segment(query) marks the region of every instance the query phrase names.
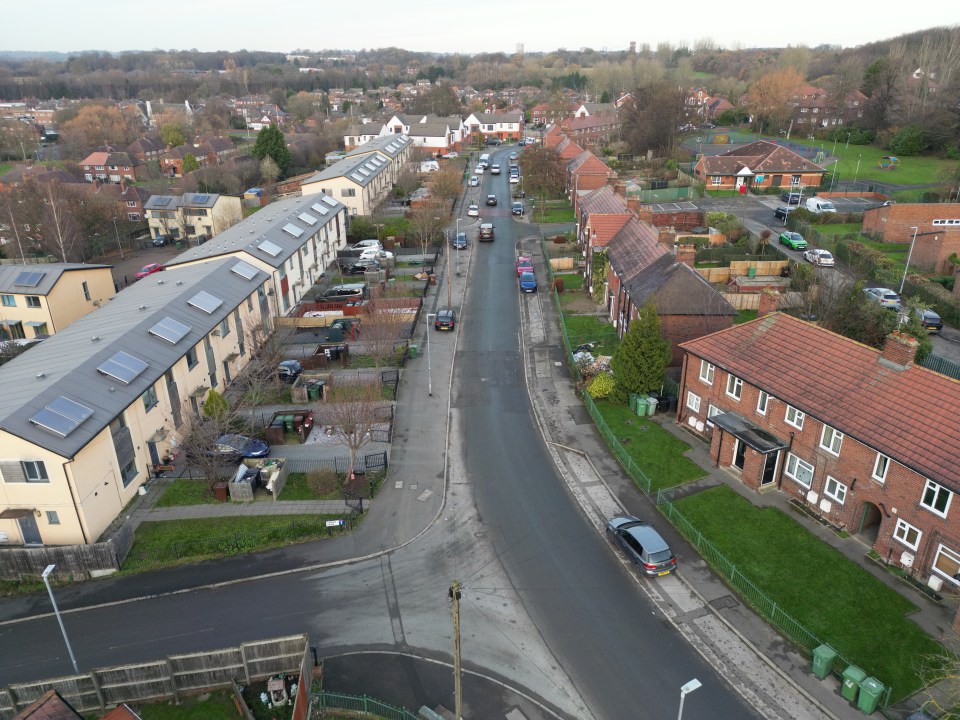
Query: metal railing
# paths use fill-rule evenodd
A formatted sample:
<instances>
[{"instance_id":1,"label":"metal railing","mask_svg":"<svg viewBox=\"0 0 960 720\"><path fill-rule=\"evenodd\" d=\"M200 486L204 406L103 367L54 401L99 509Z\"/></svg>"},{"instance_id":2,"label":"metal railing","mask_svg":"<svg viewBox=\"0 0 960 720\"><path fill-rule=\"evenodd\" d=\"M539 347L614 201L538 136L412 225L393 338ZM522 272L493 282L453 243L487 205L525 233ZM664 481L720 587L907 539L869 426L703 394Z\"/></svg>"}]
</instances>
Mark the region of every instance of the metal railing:
<instances>
[{"instance_id":1,"label":"metal railing","mask_svg":"<svg viewBox=\"0 0 960 720\"><path fill-rule=\"evenodd\" d=\"M320 710L335 709L366 713L389 720L419 720L418 715L404 708L391 705L365 695L358 696L327 691L312 694L312 707Z\"/></svg>"}]
</instances>

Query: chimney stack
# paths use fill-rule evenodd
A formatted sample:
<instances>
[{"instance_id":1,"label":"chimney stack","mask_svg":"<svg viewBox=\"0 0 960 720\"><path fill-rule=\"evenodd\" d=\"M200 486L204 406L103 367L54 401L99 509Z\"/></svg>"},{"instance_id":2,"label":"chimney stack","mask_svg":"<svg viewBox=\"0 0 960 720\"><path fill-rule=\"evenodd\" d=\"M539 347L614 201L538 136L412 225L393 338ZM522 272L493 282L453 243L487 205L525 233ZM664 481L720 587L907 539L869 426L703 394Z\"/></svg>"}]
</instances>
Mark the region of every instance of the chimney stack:
<instances>
[{"instance_id":1,"label":"chimney stack","mask_svg":"<svg viewBox=\"0 0 960 720\"><path fill-rule=\"evenodd\" d=\"M895 331L886 337L880 361L899 370L904 370L911 366L914 360L918 345L918 341L909 334Z\"/></svg>"},{"instance_id":2,"label":"chimney stack","mask_svg":"<svg viewBox=\"0 0 960 720\"><path fill-rule=\"evenodd\" d=\"M676 260L678 263L682 263L692 268L694 267L694 265L696 250L695 246L691 244L682 244L677 246L676 256Z\"/></svg>"},{"instance_id":3,"label":"chimney stack","mask_svg":"<svg viewBox=\"0 0 960 720\"><path fill-rule=\"evenodd\" d=\"M777 311L780 295L778 291L771 289L764 289L760 294L757 316L762 317Z\"/></svg>"}]
</instances>

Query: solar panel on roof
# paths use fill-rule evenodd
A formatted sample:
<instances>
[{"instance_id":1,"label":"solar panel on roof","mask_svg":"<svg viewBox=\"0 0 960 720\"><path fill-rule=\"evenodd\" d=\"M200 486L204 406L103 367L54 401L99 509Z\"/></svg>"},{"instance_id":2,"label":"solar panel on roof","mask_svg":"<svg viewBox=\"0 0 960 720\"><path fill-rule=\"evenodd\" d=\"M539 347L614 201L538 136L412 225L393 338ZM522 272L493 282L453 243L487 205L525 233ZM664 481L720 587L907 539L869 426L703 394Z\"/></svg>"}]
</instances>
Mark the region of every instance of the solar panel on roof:
<instances>
[{"instance_id":1,"label":"solar panel on roof","mask_svg":"<svg viewBox=\"0 0 960 720\"><path fill-rule=\"evenodd\" d=\"M188 300L188 304L201 310L208 314L212 314L216 310L223 304L223 300L205 291L202 290Z\"/></svg>"},{"instance_id":2,"label":"solar panel on roof","mask_svg":"<svg viewBox=\"0 0 960 720\"><path fill-rule=\"evenodd\" d=\"M167 341L172 344L176 344L190 332L190 327L170 317L165 317L149 329L149 333Z\"/></svg>"},{"instance_id":3,"label":"solar panel on roof","mask_svg":"<svg viewBox=\"0 0 960 720\"><path fill-rule=\"evenodd\" d=\"M46 272L30 271L22 271L17 276L14 282L15 286L36 287L45 276Z\"/></svg>"},{"instance_id":4,"label":"solar panel on roof","mask_svg":"<svg viewBox=\"0 0 960 720\"><path fill-rule=\"evenodd\" d=\"M231 271L239 275L247 280L251 280L258 272L257 268L243 261L239 261L231 267Z\"/></svg>"},{"instance_id":5,"label":"solar panel on roof","mask_svg":"<svg viewBox=\"0 0 960 720\"><path fill-rule=\"evenodd\" d=\"M303 234L304 230L291 223L288 223L283 226L283 231L295 238L299 238Z\"/></svg>"},{"instance_id":6,"label":"solar panel on roof","mask_svg":"<svg viewBox=\"0 0 960 720\"><path fill-rule=\"evenodd\" d=\"M172 201L172 197L160 197L153 199L153 204L157 206L164 207L168 205Z\"/></svg>"},{"instance_id":7,"label":"solar panel on roof","mask_svg":"<svg viewBox=\"0 0 960 720\"><path fill-rule=\"evenodd\" d=\"M36 413L30 418L30 422L63 437L67 436L93 414L93 410L63 396L58 396L41 410Z\"/></svg>"},{"instance_id":8,"label":"solar panel on roof","mask_svg":"<svg viewBox=\"0 0 960 720\"><path fill-rule=\"evenodd\" d=\"M316 218L309 214L304 212L298 215L298 219L299 219L305 223L312 226L318 222L317 218Z\"/></svg>"},{"instance_id":9,"label":"solar panel on roof","mask_svg":"<svg viewBox=\"0 0 960 720\"><path fill-rule=\"evenodd\" d=\"M358 172L362 174L365 177L369 177L370 173L371 172L364 168L360 168Z\"/></svg>"},{"instance_id":10,"label":"solar panel on roof","mask_svg":"<svg viewBox=\"0 0 960 720\"><path fill-rule=\"evenodd\" d=\"M323 195L322 200L328 205L332 207L336 207L337 203L334 199L326 195Z\"/></svg>"},{"instance_id":11,"label":"solar panel on roof","mask_svg":"<svg viewBox=\"0 0 960 720\"><path fill-rule=\"evenodd\" d=\"M327 208L326 208L321 205L317 203L311 204L311 208L316 211L322 215L326 215L328 212Z\"/></svg>"},{"instance_id":12,"label":"solar panel on roof","mask_svg":"<svg viewBox=\"0 0 960 720\"><path fill-rule=\"evenodd\" d=\"M97 368L100 373L114 378L127 385L137 377L148 367L148 363L123 351L119 351Z\"/></svg>"},{"instance_id":13,"label":"solar panel on roof","mask_svg":"<svg viewBox=\"0 0 960 720\"><path fill-rule=\"evenodd\" d=\"M370 162L368 162L363 166L366 168L370 170L374 170L376 169L376 165Z\"/></svg>"},{"instance_id":14,"label":"solar panel on roof","mask_svg":"<svg viewBox=\"0 0 960 720\"><path fill-rule=\"evenodd\" d=\"M355 172L351 174L351 178L359 182L363 182L363 176L356 172Z\"/></svg>"},{"instance_id":15,"label":"solar panel on roof","mask_svg":"<svg viewBox=\"0 0 960 720\"><path fill-rule=\"evenodd\" d=\"M282 248L271 241L265 240L257 247L266 253L273 257L277 257L282 251Z\"/></svg>"},{"instance_id":16,"label":"solar panel on roof","mask_svg":"<svg viewBox=\"0 0 960 720\"><path fill-rule=\"evenodd\" d=\"M210 196L206 194L200 195L194 195L194 202L198 204L206 204L209 200Z\"/></svg>"}]
</instances>

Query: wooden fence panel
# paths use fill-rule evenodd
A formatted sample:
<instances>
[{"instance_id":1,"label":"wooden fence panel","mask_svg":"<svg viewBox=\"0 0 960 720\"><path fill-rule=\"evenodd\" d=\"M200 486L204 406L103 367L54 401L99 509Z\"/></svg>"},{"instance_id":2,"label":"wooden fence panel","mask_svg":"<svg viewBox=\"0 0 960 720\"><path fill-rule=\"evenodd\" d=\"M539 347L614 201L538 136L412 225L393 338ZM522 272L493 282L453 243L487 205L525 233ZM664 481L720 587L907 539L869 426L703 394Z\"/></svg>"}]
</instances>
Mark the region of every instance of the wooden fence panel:
<instances>
[{"instance_id":1,"label":"wooden fence panel","mask_svg":"<svg viewBox=\"0 0 960 720\"><path fill-rule=\"evenodd\" d=\"M174 693L175 687L165 660L157 662L113 667L95 670L91 673L99 686L105 706L111 706L124 702L137 702L167 698Z\"/></svg>"},{"instance_id":2,"label":"wooden fence panel","mask_svg":"<svg viewBox=\"0 0 960 720\"><path fill-rule=\"evenodd\" d=\"M281 672L296 672L303 650L303 636L293 636L288 638L276 639L265 642L245 643L240 647L249 679L262 678Z\"/></svg>"},{"instance_id":3,"label":"wooden fence panel","mask_svg":"<svg viewBox=\"0 0 960 720\"><path fill-rule=\"evenodd\" d=\"M100 706L100 700L93 679L90 675L77 675L30 683L11 685L9 689L15 703L17 712L28 706L44 695L48 690L55 689L72 706L80 712L96 709Z\"/></svg>"},{"instance_id":4,"label":"wooden fence panel","mask_svg":"<svg viewBox=\"0 0 960 720\"><path fill-rule=\"evenodd\" d=\"M209 652L169 657L169 666L178 692L190 693L213 686L229 685L233 679L244 677L243 657L239 647Z\"/></svg>"},{"instance_id":5,"label":"wooden fence panel","mask_svg":"<svg viewBox=\"0 0 960 720\"><path fill-rule=\"evenodd\" d=\"M87 578L116 572L132 546L134 533L132 525L126 521L114 536L104 542L93 543L88 545L75 545L32 547L9 547L0 549L0 579L19 580L39 577L47 565L56 564L56 576L76 576Z\"/></svg>"}]
</instances>

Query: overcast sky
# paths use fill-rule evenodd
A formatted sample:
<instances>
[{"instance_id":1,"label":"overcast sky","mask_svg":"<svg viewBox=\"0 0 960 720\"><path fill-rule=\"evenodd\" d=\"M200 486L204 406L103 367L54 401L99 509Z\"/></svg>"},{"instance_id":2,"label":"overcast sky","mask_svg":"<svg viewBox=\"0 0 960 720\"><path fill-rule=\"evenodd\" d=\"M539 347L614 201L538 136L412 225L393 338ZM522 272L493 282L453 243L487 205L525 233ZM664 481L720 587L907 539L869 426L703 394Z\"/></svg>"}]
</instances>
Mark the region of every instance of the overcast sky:
<instances>
[{"instance_id":1,"label":"overcast sky","mask_svg":"<svg viewBox=\"0 0 960 720\"><path fill-rule=\"evenodd\" d=\"M367 49L394 46L415 51L472 53L494 51L513 53L521 42L528 53L563 48L626 49L631 41L656 47L659 42L690 45L706 37L723 47L769 47L833 45L855 46L923 29L960 23L960 7L952 0L916 0L907 4L896 0L837 0L827 3L758 2L586 0L451 2L447 0L411 0L405 3L385 0L282 0L275 2L236 0L168 0L158 3L139 3L126 0L44 0L36 4L19 0L3 3L0 49L44 51L194 49L203 51L248 49L287 52L296 49Z\"/></svg>"}]
</instances>

